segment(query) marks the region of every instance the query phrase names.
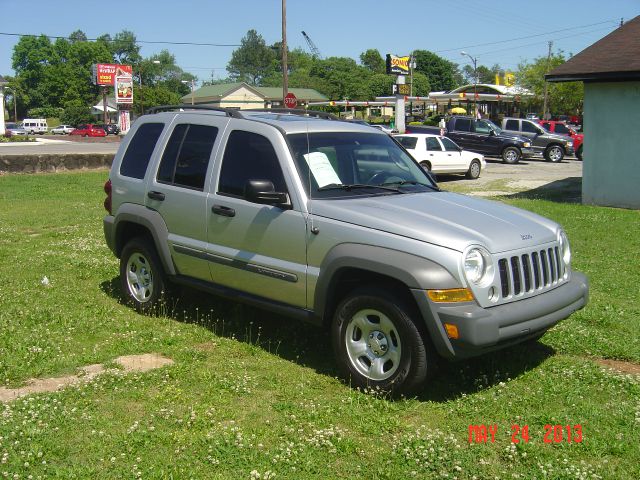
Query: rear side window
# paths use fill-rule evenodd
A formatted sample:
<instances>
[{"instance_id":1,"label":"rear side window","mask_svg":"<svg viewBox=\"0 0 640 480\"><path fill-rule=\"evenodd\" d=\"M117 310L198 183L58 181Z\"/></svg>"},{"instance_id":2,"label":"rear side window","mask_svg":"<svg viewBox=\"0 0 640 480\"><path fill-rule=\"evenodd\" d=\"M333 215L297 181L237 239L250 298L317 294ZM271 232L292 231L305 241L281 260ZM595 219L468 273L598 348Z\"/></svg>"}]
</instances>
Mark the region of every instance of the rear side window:
<instances>
[{"instance_id":1,"label":"rear side window","mask_svg":"<svg viewBox=\"0 0 640 480\"><path fill-rule=\"evenodd\" d=\"M506 121L505 130L518 131L519 131L519 121L517 120L508 120Z\"/></svg>"},{"instance_id":2,"label":"rear side window","mask_svg":"<svg viewBox=\"0 0 640 480\"><path fill-rule=\"evenodd\" d=\"M442 151L442 148L440 144L437 139L438 138L432 137L427 137L426 140L426 149L429 151Z\"/></svg>"},{"instance_id":3,"label":"rear side window","mask_svg":"<svg viewBox=\"0 0 640 480\"><path fill-rule=\"evenodd\" d=\"M455 129L459 131L471 132L471 119L461 118L458 119L456 119L455 124Z\"/></svg>"},{"instance_id":4,"label":"rear side window","mask_svg":"<svg viewBox=\"0 0 640 480\"><path fill-rule=\"evenodd\" d=\"M397 139L401 145L402 145L407 149L415 149L417 144L417 137L397 137Z\"/></svg>"},{"instance_id":5,"label":"rear side window","mask_svg":"<svg viewBox=\"0 0 640 480\"><path fill-rule=\"evenodd\" d=\"M270 180L274 185L276 192L287 192L285 180L275 151L270 141L264 136L246 131L234 130L229 136L222 164L218 192L235 196L243 196L246 183L251 179Z\"/></svg>"},{"instance_id":6,"label":"rear side window","mask_svg":"<svg viewBox=\"0 0 640 480\"><path fill-rule=\"evenodd\" d=\"M153 151L157 141L164 127L164 123L147 123L140 126L128 146L121 163L120 170L120 175L139 179L143 179ZM87 126L79 126L80 129Z\"/></svg>"},{"instance_id":7,"label":"rear side window","mask_svg":"<svg viewBox=\"0 0 640 480\"><path fill-rule=\"evenodd\" d=\"M201 190L203 189L213 146L219 129L212 126L188 124L179 124L174 128L162 158L156 179L160 182Z\"/></svg>"}]
</instances>

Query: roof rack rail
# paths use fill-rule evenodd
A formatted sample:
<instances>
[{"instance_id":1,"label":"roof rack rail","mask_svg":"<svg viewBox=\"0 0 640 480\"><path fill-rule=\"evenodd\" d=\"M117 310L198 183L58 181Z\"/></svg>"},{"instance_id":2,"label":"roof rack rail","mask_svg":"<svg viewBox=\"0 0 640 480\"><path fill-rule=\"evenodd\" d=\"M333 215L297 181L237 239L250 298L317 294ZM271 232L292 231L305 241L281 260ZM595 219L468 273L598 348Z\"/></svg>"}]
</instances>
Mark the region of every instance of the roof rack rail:
<instances>
[{"instance_id":1,"label":"roof rack rail","mask_svg":"<svg viewBox=\"0 0 640 480\"><path fill-rule=\"evenodd\" d=\"M202 105L179 104L175 105L162 105L149 108L147 111L150 114L168 111L183 110L198 110L217 111L221 112L226 113L227 116L237 118L245 118L240 114L238 109L225 108Z\"/></svg>"},{"instance_id":2,"label":"roof rack rail","mask_svg":"<svg viewBox=\"0 0 640 480\"><path fill-rule=\"evenodd\" d=\"M240 112L260 112L273 113L302 115L316 117L324 119L335 120L339 120L339 118L334 115L330 113L320 111L312 110L300 109L278 108L257 108L253 109L244 109Z\"/></svg>"}]
</instances>

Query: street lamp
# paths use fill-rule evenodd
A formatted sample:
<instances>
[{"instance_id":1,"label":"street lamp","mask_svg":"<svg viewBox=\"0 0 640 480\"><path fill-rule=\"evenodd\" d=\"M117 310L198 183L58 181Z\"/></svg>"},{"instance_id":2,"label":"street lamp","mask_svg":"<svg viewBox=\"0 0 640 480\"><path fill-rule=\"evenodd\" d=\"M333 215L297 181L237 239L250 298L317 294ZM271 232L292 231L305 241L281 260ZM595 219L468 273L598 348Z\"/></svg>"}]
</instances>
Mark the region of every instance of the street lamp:
<instances>
[{"instance_id":1,"label":"street lamp","mask_svg":"<svg viewBox=\"0 0 640 480\"><path fill-rule=\"evenodd\" d=\"M141 109L141 114L144 114L144 100L143 87L142 89L143 84L142 80L143 68L141 63L141 65L138 73L139 75L139 83L141 99L140 103ZM162 63L158 60L152 60L151 63L154 64L159 64Z\"/></svg>"},{"instance_id":2,"label":"street lamp","mask_svg":"<svg viewBox=\"0 0 640 480\"><path fill-rule=\"evenodd\" d=\"M478 81L477 70L477 58L472 57L471 55L464 51L461 51L460 54L464 56L466 56L471 59L472 62L474 67L474 104L475 116L477 117L478 112L477 107L477 85Z\"/></svg>"},{"instance_id":3,"label":"street lamp","mask_svg":"<svg viewBox=\"0 0 640 480\"><path fill-rule=\"evenodd\" d=\"M190 84L191 94L191 105L194 105L194 98L195 84L195 80L193 79L189 80L182 80L181 83L186 84Z\"/></svg>"}]
</instances>

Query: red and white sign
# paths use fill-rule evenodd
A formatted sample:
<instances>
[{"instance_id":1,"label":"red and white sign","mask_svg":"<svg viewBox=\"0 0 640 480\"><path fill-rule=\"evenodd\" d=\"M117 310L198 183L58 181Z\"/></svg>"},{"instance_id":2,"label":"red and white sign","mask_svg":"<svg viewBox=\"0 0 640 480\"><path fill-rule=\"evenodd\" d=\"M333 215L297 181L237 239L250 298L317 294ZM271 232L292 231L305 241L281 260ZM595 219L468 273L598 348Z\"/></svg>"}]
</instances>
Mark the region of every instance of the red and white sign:
<instances>
[{"instance_id":1,"label":"red and white sign","mask_svg":"<svg viewBox=\"0 0 640 480\"><path fill-rule=\"evenodd\" d=\"M115 82L115 77L132 77L132 65L103 64L95 64L95 84L102 86L113 86Z\"/></svg>"},{"instance_id":2,"label":"red and white sign","mask_svg":"<svg viewBox=\"0 0 640 480\"><path fill-rule=\"evenodd\" d=\"M285 96L284 101L285 106L292 109L296 107L297 105L297 100L296 96L292 93L290 92Z\"/></svg>"},{"instance_id":3,"label":"red and white sign","mask_svg":"<svg viewBox=\"0 0 640 480\"><path fill-rule=\"evenodd\" d=\"M133 104L133 85L131 76L115 76L115 86L116 104Z\"/></svg>"}]
</instances>

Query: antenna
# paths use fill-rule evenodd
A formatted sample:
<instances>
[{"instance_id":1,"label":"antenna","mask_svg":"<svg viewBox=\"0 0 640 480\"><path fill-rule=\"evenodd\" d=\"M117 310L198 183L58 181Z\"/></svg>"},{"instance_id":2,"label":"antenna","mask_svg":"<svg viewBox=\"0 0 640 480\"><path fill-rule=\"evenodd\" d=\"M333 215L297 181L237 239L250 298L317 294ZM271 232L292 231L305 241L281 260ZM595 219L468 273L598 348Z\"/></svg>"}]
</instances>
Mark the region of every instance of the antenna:
<instances>
[{"instance_id":1,"label":"antenna","mask_svg":"<svg viewBox=\"0 0 640 480\"><path fill-rule=\"evenodd\" d=\"M304 37L312 54L312 56L318 58L318 59L322 59L322 55L317 47L306 33L305 31L302 31L302 34Z\"/></svg>"}]
</instances>

